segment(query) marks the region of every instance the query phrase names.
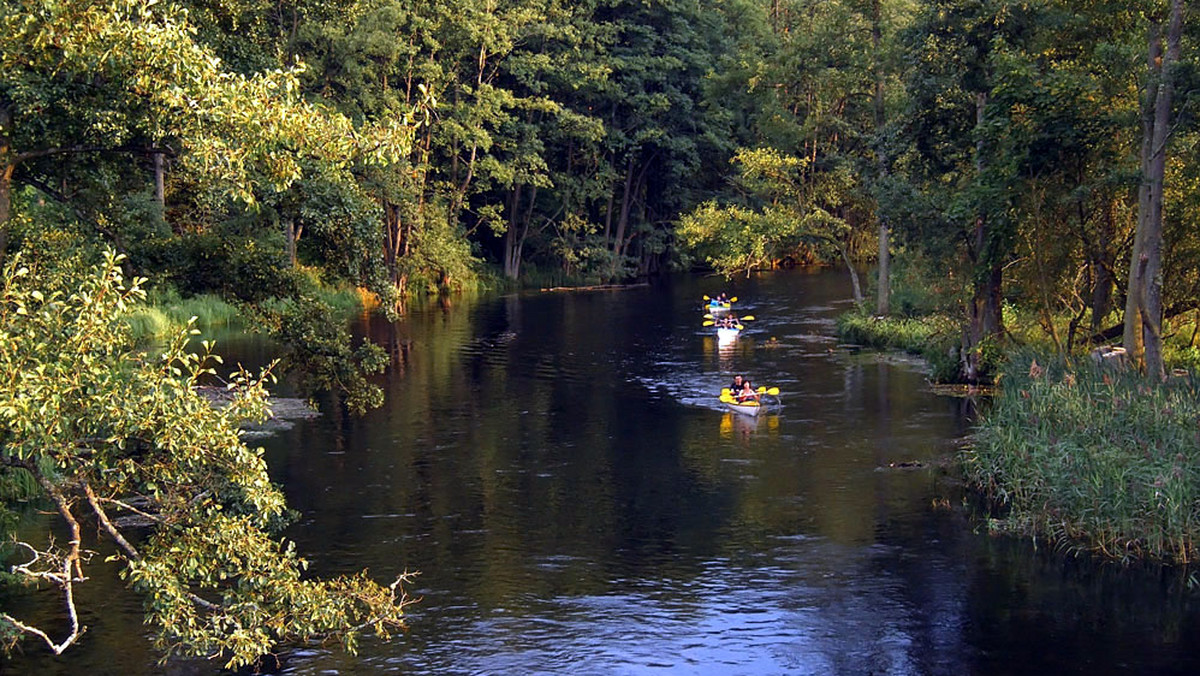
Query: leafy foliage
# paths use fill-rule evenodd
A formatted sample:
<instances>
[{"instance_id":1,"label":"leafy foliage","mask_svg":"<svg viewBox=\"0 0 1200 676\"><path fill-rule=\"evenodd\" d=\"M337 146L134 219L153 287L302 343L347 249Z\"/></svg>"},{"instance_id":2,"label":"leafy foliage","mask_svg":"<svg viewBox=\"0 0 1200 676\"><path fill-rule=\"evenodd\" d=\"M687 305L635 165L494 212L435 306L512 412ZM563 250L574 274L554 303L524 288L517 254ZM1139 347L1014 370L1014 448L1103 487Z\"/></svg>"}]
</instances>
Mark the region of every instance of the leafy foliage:
<instances>
[{"instance_id":1,"label":"leafy foliage","mask_svg":"<svg viewBox=\"0 0 1200 676\"><path fill-rule=\"evenodd\" d=\"M230 667L248 664L280 642L310 639L336 639L352 651L360 632L368 629L382 636L399 627L406 598L397 583L381 587L363 576L325 580L304 579L305 561L271 532L284 514L284 498L268 477L260 449L247 448L238 434L239 421L264 417L269 409L264 386L271 374L233 373L226 382L224 404L218 407L195 391L200 378L216 377L210 345L200 354L187 352L187 330L156 356L132 350L123 316L143 299L142 278L124 285L119 256L109 253L96 268L16 257L5 267L0 315L0 461L6 468L18 468L36 480L41 498L50 503L72 536L66 546L21 543L14 572L32 581L49 582L60 589L72 623L61 642L7 614L0 614L10 645L22 634L41 637L56 653L72 644L84 630L74 607L73 586L85 580L86 549L81 521L95 520L98 531L115 540L127 579L145 598L147 616L164 655L222 656ZM138 514L152 524L144 542L135 548L109 514Z\"/></svg>"}]
</instances>

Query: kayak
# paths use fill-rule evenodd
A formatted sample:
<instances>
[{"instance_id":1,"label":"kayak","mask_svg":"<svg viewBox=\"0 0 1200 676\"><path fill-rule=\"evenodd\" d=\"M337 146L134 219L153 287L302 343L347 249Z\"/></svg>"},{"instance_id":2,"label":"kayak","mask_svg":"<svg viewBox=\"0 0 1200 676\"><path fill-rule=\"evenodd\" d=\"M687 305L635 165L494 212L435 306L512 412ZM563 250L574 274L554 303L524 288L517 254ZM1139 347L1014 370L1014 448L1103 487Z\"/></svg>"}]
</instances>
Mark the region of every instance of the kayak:
<instances>
[{"instance_id":1,"label":"kayak","mask_svg":"<svg viewBox=\"0 0 1200 676\"><path fill-rule=\"evenodd\" d=\"M717 338L722 341L736 339L741 329L724 327L717 327Z\"/></svg>"},{"instance_id":2,"label":"kayak","mask_svg":"<svg viewBox=\"0 0 1200 676\"><path fill-rule=\"evenodd\" d=\"M763 407L759 402L753 400L740 403L726 399L722 399L722 402L732 411L746 415L753 416L757 416Z\"/></svg>"},{"instance_id":3,"label":"kayak","mask_svg":"<svg viewBox=\"0 0 1200 676\"><path fill-rule=\"evenodd\" d=\"M757 416L762 410L770 405L779 405L779 387L760 387L755 390L762 397L768 397L768 401L748 399L739 402L731 393L730 389L724 388L718 398L726 407L735 412L751 416Z\"/></svg>"},{"instance_id":4,"label":"kayak","mask_svg":"<svg viewBox=\"0 0 1200 676\"><path fill-rule=\"evenodd\" d=\"M722 303L715 301L711 301L703 307L711 313L719 313L728 312L731 308L731 303L728 302Z\"/></svg>"}]
</instances>

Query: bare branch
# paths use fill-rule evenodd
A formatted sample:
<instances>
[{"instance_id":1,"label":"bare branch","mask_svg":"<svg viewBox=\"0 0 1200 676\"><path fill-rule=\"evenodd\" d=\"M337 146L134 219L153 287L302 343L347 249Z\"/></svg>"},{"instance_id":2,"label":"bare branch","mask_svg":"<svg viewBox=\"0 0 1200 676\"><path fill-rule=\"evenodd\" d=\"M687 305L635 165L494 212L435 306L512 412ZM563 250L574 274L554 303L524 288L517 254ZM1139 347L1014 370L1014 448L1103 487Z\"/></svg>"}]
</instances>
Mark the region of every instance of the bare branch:
<instances>
[{"instance_id":1,"label":"bare branch","mask_svg":"<svg viewBox=\"0 0 1200 676\"><path fill-rule=\"evenodd\" d=\"M86 631L86 627L80 625L73 595L73 583L83 581L87 578L73 577L73 570L78 564L79 552L78 543L73 543L72 549L67 551L65 555L56 550L52 541L49 549L43 552L22 540L14 543L29 550L33 558L25 563L12 566L12 572L36 580L46 580L63 589L65 603L72 631L60 642L56 643L45 631L24 623L5 613L0 613L0 620L7 622L22 632L41 638L54 653L59 655L75 642ZM41 570L34 568L44 556L52 559L49 566Z\"/></svg>"},{"instance_id":2,"label":"bare branch","mask_svg":"<svg viewBox=\"0 0 1200 676\"><path fill-rule=\"evenodd\" d=\"M20 631L41 638L56 655L60 655L69 647L75 643L82 634L86 631L86 627L79 627L72 603L70 609L72 618L75 622L72 633L60 643L55 643L44 631L20 621L6 613L0 612L0 621L7 622Z\"/></svg>"},{"instance_id":3,"label":"bare branch","mask_svg":"<svg viewBox=\"0 0 1200 676\"><path fill-rule=\"evenodd\" d=\"M103 503L110 503L153 522L162 524L166 521L159 515L146 512L124 501L114 498L97 498L98 502Z\"/></svg>"},{"instance_id":4,"label":"bare branch","mask_svg":"<svg viewBox=\"0 0 1200 676\"><path fill-rule=\"evenodd\" d=\"M90 484L86 481L82 481L82 487L89 503L98 520L105 530L130 558L140 561L142 557L137 550L112 523L97 498Z\"/></svg>"}]
</instances>

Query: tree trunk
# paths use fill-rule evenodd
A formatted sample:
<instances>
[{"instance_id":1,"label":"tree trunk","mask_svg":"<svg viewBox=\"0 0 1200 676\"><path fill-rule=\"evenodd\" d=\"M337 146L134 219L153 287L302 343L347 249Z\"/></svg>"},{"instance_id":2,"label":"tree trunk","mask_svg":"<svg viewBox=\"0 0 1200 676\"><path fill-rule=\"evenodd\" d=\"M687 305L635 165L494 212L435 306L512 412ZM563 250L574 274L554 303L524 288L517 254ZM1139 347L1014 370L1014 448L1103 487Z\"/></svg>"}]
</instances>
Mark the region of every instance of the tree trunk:
<instances>
[{"instance_id":1,"label":"tree trunk","mask_svg":"<svg viewBox=\"0 0 1200 676\"><path fill-rule=\"evenodd\" d=\"M630 209L632 204L632 197L634 162L632 152L627 163L622 200L616 228L611 245L613 257L610 273L610 278L615 278L623 250L625 233L628 222Z\"/></svg>"},{"instance_id":2,"label":"tree trunk","mask_svg":"<svg viewBox=\"0 0 1200 676\"><path fill-rule=\"evenodd\" d=\"M1003 269L994 252L990 252L987 216L981 212L976 217L973 241L975 277L973 284L973 295L969 311L969 324L964 336L963 355L964 375L969 382L978 383L983 377L982 347L986 340L1000 337L1003 332L1002 313L1001 306ZM978 92L976 96L976 129L983 125L987 94ZM981 180L984 168L983 141L981 137L976 143L976 177Z\"/></svg>"},{"instance_id":3,"label":"tree trunk","mask_svg":"<svg viewBox=\"0 0 1200 676\"><path fill-rule=\"evenodd\" d=\"M882 64L882 15L881 0L873 0L871 5L872 19L871 33L874 56L873 68L875 72L874 111L876 133L881 136L885 123L884 96L885 76ZM890 238L889 225L885 216L878 216L878 267L876 315L887 316L890 312ZM876 153L880 179L886 179L888 172L887 157L881 148Z\"/></svg>"},{"instance_id":4,"label":"tree trunk","mask_svg":"<svg viewBox=\"0 0 1200 676\"><path fill-rule=\"evenodd\" d=\"M846 244L843 242L839 244L839 249L848 271L851 279L854 300L856 305L862 305L864 299L858 274L852 263Z\"/></svg>"},{"instance_id":5,"label":"tree trunk","mask_svg":"<svg viewBox=\"0 0 1200 676\"><path fill-rule=\"evenodd\" d=\"M513 188L508 203L508 224L505 236L503 271L506 278L516 280L519 274L519 249L520 239L517 232L518 220L517 213L520 206L520 201L522 186L518 184Z\"/></svg>"},{"instance_id":6,"label":"tree trunk","mask_svg":"<svg viewBox=\"0 0 1200 676\"><path fill-rule=\"evenodd\" d=\"M159 216L165 221L166 214L165 209L165 173L163 152L153 152L153 161L155 181L155 199L159 209ZM151 147L157 150L157 144Z\"/></svg>"},{"instance_id":7,"label":"tree trunk","mask_svg":"<svg viewBox=\"0 0 1200 676\"><path fill-rule=\"evenodd\" d=\"M1140 276L1143 244L1150 208L1149 180L1151 157L1153 153L1154 119L1154 109L1157 92L1157 84L1161 77L1162 44L1161 39L1161 27L1157 18L1152 16L1148 33L1147 60L1148 80L1143 98L1141 116L1143 134L1140 155L1141 180L1138 191L1138 219L1131 254L1127 284L1123 335L1122 344L1131 363L1140 364L1143 358L1143 349L1140 305L1142 297L1143 280Z\"/></svg>"},{"instance_id":8,"label":"tree trunk","mask_svg":"<svg viewBox=\"0 0 1200 676\"><path fill-rule=\"evenodd\" d=\"M1091 307L1091 334L1100 331L1104 319L1112 309L1112 296L1114 281L1112 272L1114 254L1112 253L1115 228L1111 199L1104 210L1100 225L1094 254L1090 262L1092 282Z\"/></svg>"},{"instance_id":9,"label":"tree trunk","mask_svg":"<svg viewBox=\"0 0 1200 676\"><path fill-rule=\"evenodd\" d=\"M297 227L293 219L285 219L283 226L287 244L287 248L290 264L293 269L297 266L297 243L300 236L300 228Z\"/></svg>"},{"instance_id":10,"label":"tree trunk","mask_svg":"<svg viewBox=\"0 0 1200 676\"><path fill-rule=\"evenodd\" d=\"M385 221L384 225L385 265L387 269L388 277L396 293L394 310L398 313L403 313L403 301L406 291L407 276L400 270L400 259L407 251L407 227L401 216L400 207L385 200L383 204Z\"/></svg>"},{"instance_id":11,"label":"tree trunk","mask_svg":"<svg viewBox=\"0 0 1200 676\"><path fill-rule=\"evenodd\" d=\"M15 167L12 157L12 149L10 144L11 112L7 105L0 103L0 265L4 264L8 242L8 228L11 212L11 201L12 179Z\"/></svg>"},{"instance_id":12,"label":"tree trunk","mask_svg":"<svg viewBox=\"0 0 1200 676\"><path fill-rule=\"evenodd\" d=\"M1173 65L1179 61L1181 50L1180 42L1183 30L1183 0L1172 0L1166 51L1154 104L1154 122L1148 178L1149 212L1145 222L1145 235L1142 241L1141 292L1140 307L1146 372L1148 376L1164 379L1166 374L1162 351L1162 320L1163 316L1162 295L1163 210L1166 155L1173 95Z\"/></svg>"}]
</instances>

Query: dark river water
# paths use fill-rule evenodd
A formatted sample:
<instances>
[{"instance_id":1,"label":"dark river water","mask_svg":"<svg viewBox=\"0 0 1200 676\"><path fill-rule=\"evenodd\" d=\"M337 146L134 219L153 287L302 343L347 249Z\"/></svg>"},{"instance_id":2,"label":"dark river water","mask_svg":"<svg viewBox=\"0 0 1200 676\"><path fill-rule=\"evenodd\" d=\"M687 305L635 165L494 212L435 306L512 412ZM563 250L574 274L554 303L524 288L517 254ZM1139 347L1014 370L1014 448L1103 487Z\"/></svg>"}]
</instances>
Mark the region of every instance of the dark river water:
<instances>
[{"instance_id":1,"label":"dark river water","mask_svg":"<svg viewBox=\"0 0 1200 676\"><path fill-rule=\"evenodd\" d=\"M736 311L756 317L734 343L718 344L713 329L701 326L700 296L725 290L721 278L679 277L655 285L616 291L534 293L417 312L395 327L374 320L360 328L393 353L385 406L360 419L331 412L264 441L272 471L302 518L288 531L318 575L366 568L379 579L417 569L408 632L385 644L366 637L357 658L319 648L287 650L277 671L292 674L1193 674L1200 671L1200 610L1179 572L1096 565L1030 542L990 536L964 505L963 492L944 465L970 430L967 401L933 394L918 362L849 350L834 339L834 317L849 308L849 282L838 272L788 271L732 282ZM59 662L29 644L28 655L6 665L20 673L209 673L203 664L154 665L136 600L99 574L85 595L91 632ZM715 394L738 372L781 390L782 407L754 419L724 411ZM241 358L254 362L264 356L248 347ZM917 470L886 467L916 461Z\"/></svg>"}]
</instances>

